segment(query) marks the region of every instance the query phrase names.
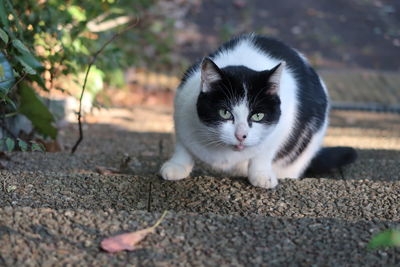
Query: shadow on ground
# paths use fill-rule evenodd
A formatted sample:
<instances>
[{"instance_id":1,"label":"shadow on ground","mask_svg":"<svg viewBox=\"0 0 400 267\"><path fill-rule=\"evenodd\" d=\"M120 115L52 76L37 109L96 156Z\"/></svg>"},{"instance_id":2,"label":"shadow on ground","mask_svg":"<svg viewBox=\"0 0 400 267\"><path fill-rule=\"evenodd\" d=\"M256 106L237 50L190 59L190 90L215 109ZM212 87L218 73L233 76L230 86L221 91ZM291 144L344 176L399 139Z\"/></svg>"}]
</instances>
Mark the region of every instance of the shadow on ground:
<instances>
[{"instance_id":1,"label":"shadow on ground","mask_svg":"<svg viewBox=\"0 0 400 267\"><path fill-rule=\"evenodd\" d=\"M86 130L86 137L78 153L72 155L68 152L52 153L14 153L7 167L10 171L3 171L2 175L4 187L15 186L16 189L0 197L0 206L26 206L36 208L48 207L52 208L102 210L106 209L162 211L166 209L178 212L186 212L249 215L299 218L308 217L326 217L350 220L367 219L375 219L391 221L400 219L398 210L394 209L395 203L399 203L400 179L398 169L398 161L400 151L380 149L358 149L359 159L353 164L327 174L296 180L281 180L279 186L273 190L267 190L251 186L246 178L230 178L225 175L211 170L198 163L189 178L175 182L162 180L158 174L159 168L172 152L173 146L173 136L168 133L142 132L133 132L105 124L90 124ZM126 155L130 155L129 170L118 174L119 167ZM104 172L105 168L114 171Z\"/></svg>"},{"instance_id":2,"label":"shadow on ground","mask_svg":"<svg viewBox=\"0 0 400 267\"><path fill-rule=\"evenodd\" d=\"M145 132L134 132L116 128L107 124L89 124L82 144L75 155L67 151L55 153L40 153L18 152L14 153L10 161L5 162L6 168L10 170L73 173L118 173L134 175L157 175L161 164L169 158L173 151L174 137L171 133ZM356 179L383 180L392 181L400 180L397 160L400 156L400 150L380 149L357 149L358 159L355 163L344 167L340 170L319 174L314 174L309 178ZM224 173L215 172L198 161L191 176L209 175L219 177L226 177ZM120 165L127 156L131 157L127 170L120 170ZM376 129L389 129L376 123ZM359 138L360 129L356 128L355 138ZM382 137L383 133L376 132L376 137ZM332 128L342 124L333 123ZM331 136L335 136L335 131L331 130ZM352 135L348 129L346 135ZM70 142L72 136L69 136Z\"/></svg>"},{"instance_id":3,"label":"shadow on ground","mask_svg":"<svg viewBox=\"0 0 400 267\"><path fill-rule=\"evenodd\" d=\"M372 235L389 227L395 227L400 218L400 189L398 163L400 153L398 127L395 116L390 123L384 121L385 116L368 113L350 116L348 112L334 112L326 141L326 145L354 145L359 151L359 161L334 173L315 178L307 178L300 180L282 180L275 190L267 190L251 186L245 178L230 178L210 170L199 164L188 179L175 182L161 180L157 173L160 166L172 151L174 142L171 133L171 113L140 109L130 115L126 110L110 111L101 116L103 123L95 122L85 125L85 139L75 155L68 153L77 136L76 124L60 133L66 151L57 153L10 153L10 161L3 162L7 170L0 170L0 241L8 246L0 246L0 265L20 266L25 264L27 258L38 265L49 263L65 264L116 265L136 264L146 266L177 265L182 262L189 265L262 265L266 263L279 266L292 262L310 264L344 265L349 264L392 265L399 260L398 248L370 252L365 248ZM101 252L98 245L103 237L126 231L138 230L152 223L165 209L170 213L155 234L143 241L139 250L112 255ZM129 172L122 174L115 173L129 154ZM374 125L368 128L356 128L357 123Z\"/></svg>"}]
</instances>

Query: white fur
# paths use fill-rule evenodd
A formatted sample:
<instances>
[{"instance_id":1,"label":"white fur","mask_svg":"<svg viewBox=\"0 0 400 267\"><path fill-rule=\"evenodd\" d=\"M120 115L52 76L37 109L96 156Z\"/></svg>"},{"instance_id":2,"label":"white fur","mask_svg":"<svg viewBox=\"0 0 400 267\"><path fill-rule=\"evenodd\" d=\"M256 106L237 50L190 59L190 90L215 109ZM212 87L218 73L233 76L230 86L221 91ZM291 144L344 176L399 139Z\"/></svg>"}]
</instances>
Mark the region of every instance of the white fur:
<instances>
[{"instance_id":1,"label":"white fur","mask_svg":"<svg viewBox=\"0 0 400 267\"><path fill-rule=\"evenodd\" d=\"M210 128L201 123L196 113L196 102L201 89L200 69L194 72L177 92L175 99L175 110L174 117L177 142L175 152L171 159L164 164L161 169L161 174L164 179L171 180L181 179L189 175L193 164L193 158L197 158L215 168L236 175L245 175L253 185L271 189L277 185L277 178L298 178L302 173L319 148L326 130L327 122L319 132L312 137L312 141L299 157L292 164L284 166L284 162L280 161L273 164L273 160L283 143L288 139L295 121L295 116L297 109L297 85L289 67L285 65L281 75L279 93L281 101L281 116L279 121L276 125L266 128L255 122L250 129L247 125L247 118L249 111L245 101L241 102L233 108L232 112L235 119L233 124L230 120L222 124L221 129ZM256 48L247 39L243 39L233 50L225 51L217 55L213 60L219 68L234 65L242 65L257 71L261 71L273 68L280 63L279 59L273 58ZM232 148L239 143L234 134L239 131L248 135L243 144L247 147L240 152ZM217 136L222 141L215 141Z\"/></svg>"}]
</instances>

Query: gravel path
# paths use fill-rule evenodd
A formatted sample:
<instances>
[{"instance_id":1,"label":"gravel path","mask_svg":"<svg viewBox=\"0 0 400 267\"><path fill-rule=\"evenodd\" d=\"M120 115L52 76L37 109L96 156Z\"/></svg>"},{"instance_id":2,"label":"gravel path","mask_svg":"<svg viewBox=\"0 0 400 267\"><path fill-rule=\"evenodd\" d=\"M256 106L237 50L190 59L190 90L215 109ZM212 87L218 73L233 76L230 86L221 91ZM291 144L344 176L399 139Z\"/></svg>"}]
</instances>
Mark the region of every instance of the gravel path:
<instances>
[{"instance_id":1,"label":"gravel path","mask_svg":"<svg viewBox=\"0 0 400 267\"><path fill-rule=\"evenodd\" d=\"M1 223L0 236L4 245L0 247L0 264L8 266L77 266L81 265L100 266L124 266L128 265L147 266L266 266L279 266L291 264L306 266L316 264L328 266L393 266L400 261L400 250L367 251L365 247L371 235L388 227L393 227L395 223L366 221L349 222L341 220L325 218L308 218L300 219L256 216L250 217L227 215L180 213L170 212L156 232L141 243L141 247L133 252L122 252L114 255L99 251L98 245L102 238L121 232L138 230L155 222L161 214L142 211L124 211L108 210L96 211L81 209L21 208L8 208L0 208Z\"/></svg>"},{"instance_id":2,"label":"gravel path","mask_svg":"<svg viewBox=\"0 0 400 267\"><path fill-rule=\"evenodd\" d=\"M399 176L400 148L400 115L340 111L332 113L326 145L352 145L359 150L359 162L329 174L297 180L283 180L275 190L266 190L253 187L245 179L225 177L198 164L190 179L174 182L164 181L156 174L161 163L172 151L171 113L169 109L137 107L130 110L112 109L88 118L84 141L77 154L71 155L66 151L57 153L11 153L9 161L1 159L6 169L0 171L0 266L30 266L107 265L124 266L128 265L147 266L245 266L319 265L328 266L394 266L400 262L400 249L383 249L369 252L367 245L372 236L382 230L400 226L400 180ZM170 213L155 233L144 240L137 251L120 253L113 255L101 251L98 246L101 239L117 233L141 229L154 223L165 209ZM76 136L75 125L62 131L63 146L70 147ZM123 174L115 173L128 154L131 158L127 168L122 170ZM153 119L149 129L143 126L145 118Z\"/></svg>"},{"instance_id":3,"label":"gravel path","mask_svg":"<svg viewBox=\"0 0 400 267\"><path fill-rule=\"evenodd\" d=\"M220 178L205 176L198 176L178 182L163 181L157 176L106 175L92 174L71 174L28 172L1 172L2 181L7 187L16 187L9 193L1 195L0 206L5 206L41 208L45 207L49 208L101 210L110 208L129 211L142 210L158 211L169 210L178 212L213 213L222 215L231 214L246 216L265 216L299 218L311 217L316 218L334 218L352 221L366 219L370 220L395 221L400 221L400 182L379 182L368 180L350 180L318 178L309 178L298 181L290 180L283 180L275 190L266 190L251 186L245 179Z\"/></svg>"}]
</instances>

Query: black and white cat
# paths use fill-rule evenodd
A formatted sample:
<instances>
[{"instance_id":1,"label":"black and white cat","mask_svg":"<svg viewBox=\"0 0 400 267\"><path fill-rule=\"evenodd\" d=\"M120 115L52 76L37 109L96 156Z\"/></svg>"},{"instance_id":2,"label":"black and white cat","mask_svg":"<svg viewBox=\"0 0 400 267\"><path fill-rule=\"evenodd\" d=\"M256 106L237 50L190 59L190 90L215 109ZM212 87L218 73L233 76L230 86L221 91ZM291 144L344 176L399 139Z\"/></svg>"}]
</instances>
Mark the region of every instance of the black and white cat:
<instances>
[{"instance_id":1,"label":"black and white cat","mask_svg":"<svg viewBox=\"0 0 400 267\"><path fill-rule=\"evenodd\" d=\"M174 118L176 134L175 151L171 159L164 163L160 171L163 178L167 180L178 180L187 177L193 168L195 157L217 169L233 175L247 176L252 185L267 188L274 188L278 183L277 178L299 178L310 165L316 170L335 167L355 161L355 150L348 148L319 149L327 128L329 103L327 90L324 84L307 61L305 57L281 42L267 37L251 34L236 38L222 45L218 50L190 68L184 76L176 94Z\"/></svg>"}]
</instances>

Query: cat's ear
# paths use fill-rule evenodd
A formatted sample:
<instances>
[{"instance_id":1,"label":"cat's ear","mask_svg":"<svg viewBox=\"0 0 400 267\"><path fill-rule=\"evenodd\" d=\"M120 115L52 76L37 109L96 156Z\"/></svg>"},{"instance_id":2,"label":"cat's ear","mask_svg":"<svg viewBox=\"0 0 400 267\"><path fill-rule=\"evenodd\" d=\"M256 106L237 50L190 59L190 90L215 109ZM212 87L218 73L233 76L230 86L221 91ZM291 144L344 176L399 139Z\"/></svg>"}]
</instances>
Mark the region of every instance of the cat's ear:
<instances>
[{"instance_id":1,"label":"cat's ear","mask_svg":"<svg viewBox=\"0 0 400 267\"><path fill-rule=\"evenodd\" d=\"M273 95L279 94L280 85L281 81L282 72L286 65L286 63L287 62L283 61L269 71L270 76L268 81L270 85L267 92L268 94Z\"/></svg>"},{"instance_id":2,"label":"cat's ear","mask_svg":"<svg viewBox=\"0 0 400 267\"><path fill-rule=\"evenodd\" d=\"M211 88L211 84L220 80L221 80L221 72L217 65L208 57L206 57L202 60L201 67L201 91L205 93L210 91L212 87Z\"/></svg>"}]
</instances>

